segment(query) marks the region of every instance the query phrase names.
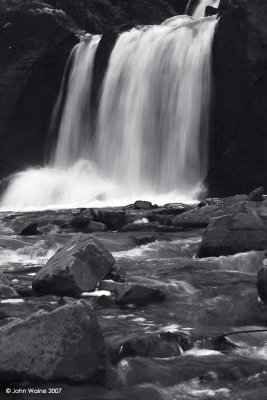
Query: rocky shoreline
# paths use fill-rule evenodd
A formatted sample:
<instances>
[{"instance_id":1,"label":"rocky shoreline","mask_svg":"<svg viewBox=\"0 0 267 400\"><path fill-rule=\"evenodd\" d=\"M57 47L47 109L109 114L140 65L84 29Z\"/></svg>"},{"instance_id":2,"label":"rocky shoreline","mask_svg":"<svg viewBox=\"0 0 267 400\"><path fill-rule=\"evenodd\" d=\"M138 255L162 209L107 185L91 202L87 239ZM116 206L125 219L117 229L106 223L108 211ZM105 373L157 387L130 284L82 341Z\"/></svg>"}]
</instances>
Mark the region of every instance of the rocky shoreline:
<instances>
[{"instance_id":1,"label":"rocky shoreline","mask_svg":"<svg viewBox=\"0 0 267 400\"><path fill-rule=\"evenodd\" d=\"M138 201L134 204L123 207L96 209L86 209L3 214L1 221L2 230L8 226L17 239L25 237L32 238L55 232L69 238L55 253L38 272L33 274L32 282L25 286L16 279L10 282L3 272L0 277L1 316L0 327L0 345L2 356L0 366L0 382L9 383L26 381L35 382L101 383L104 387L111 378L113 365L128 357L138 356L163 358L168 357L176 357L194 346L194 340L183 333L170 331L147 335L125 340L121 339L117 345L107 346L97 321L97 311L99 307L108 311L110 307L129 308L133 307L142 308L154 303L160 308L167 295L160 285L153 285L128 280L117 266L114 258L97 237L101 233L119 234L128 238L136 248L162 239L169 234L177 234L199 228L205 229L202 241L196 250L196 257L217 257L256 250L265 251L267 246L267 199L262 188L258 188L248 195L240 195L219 199L206 199L195 205L169 204L160 207L147 201ZM207 339L203 347L221 351L228 351L235 348L235 341L227 342L224 335ZM266 282L265 266L258 274L258 289L261 300L266 303ZM19 316L10 309L9 300L19 306L25 301L29 308ZM1 247L8 248L8 235L2 240ZM255 300L257 295L255 284Z\"/></svg>"}]
</instances>

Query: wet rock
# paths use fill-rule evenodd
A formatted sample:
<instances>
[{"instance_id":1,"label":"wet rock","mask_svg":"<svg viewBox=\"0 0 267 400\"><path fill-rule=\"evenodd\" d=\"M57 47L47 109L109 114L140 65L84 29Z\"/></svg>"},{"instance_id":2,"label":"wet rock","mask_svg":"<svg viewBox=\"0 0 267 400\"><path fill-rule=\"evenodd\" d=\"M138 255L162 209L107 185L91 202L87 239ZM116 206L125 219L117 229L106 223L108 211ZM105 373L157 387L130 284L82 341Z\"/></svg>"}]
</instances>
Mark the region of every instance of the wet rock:
<instances>
[{"instance_id":1,"label":"wet rock","mask_svg":"<svg viewBox=\"0 0 267 400\"><path fill-rule=\"evenodd\" d=\"M197 228L206 227L214 216L220 215L225 213L220 204L218 205L210 205L204 206L200 208L194 209L177 216L172 219L172 225L182 227Z\"/></svg>"},{"instance_id":2,"label":"wet rock","mask_svg":"<svg viewBox=\"0 0 267 400\"><path fill-rule=\"evenodd\" d=\"M115 298L117 302L121 305L133 304L137 306L143 306L151 303L164 301L165 295L161 290L133 283L135 284L123 284L118 287L115 292Z\"/></svg>"},{"instance_id":3,"label":"wet rock","mask_svg":"<svg viewBox=\"0 0 267 400\"><path fill-rule=\"evenodd\" d=\"M257 216L246 213L239 213L235 214L226 215L212 219L203 237L198 253L198 257L206 257L227 255L254 250L263 250L267 248L267 226L263 220Z\"/></svg>"},{"instance_id":4,"label":"wet rock","mask_svg":"<svg viewBox=\"0 0 267 400\"><path fill-rule=\"evenodd\" d=\"M161 214L165 214L178 215L195 208L197 206L193 205L188 205L180 203L168 203L161 207L154 213Z\"/></svg>"},{"instance_id":5,"label":"wet rock","mask_svg":"<svg viewBox=\"0 0 267 400\"><path fill-rule=\"evenodd\" d=\"M138 246L144 245L155 242L158 239L155 236L151 235L143 235L145 236L140 236L135 238L135 240Z\"/></svg>"},{"instance_id":6,"label":"wet rock","mask_svg":"<svg viewBox=\"0 0 267 400\"><path fill-rule=\"evenodd\" d=\"M165 294L161 290L146 286L135 283L122 283L116 282L112 280L103 280L99 285L99 290L106 290L114 293L116 301L121 305L133 304L137 306L142 306L150 303L163 301L165 298Z\"/></svg>"},{"instance_id":7,"label":"wet rock","mask_svg":"<svg viewBox=\"0 0 267 400\"><path fill-rule=\"evenodd\" d=\"M87 229L87 231L90 232L103 232L107 230L107 226L105 224L93 221L92 221L88 224Z\"/></svg>"},{"instance_id":8,"label":"wet rock","mask_svg":"<svg viewBox=\"0 0 267 400\"><path fill-rule=\"evenodd\" d=\"M75 216L71 222L71 227L78 230L84 230L90 223L90 222L94 220L94 218L93 214L91 210L84 210L81 212L76 216Z\"/></svg>"},{"instance_id":9,"label":"wet rock","mask_svg":"<svg viewBox=\"0 0 267 400\"><path fill-rule=\"evenodd\" d=\"M143 223L142 221L139 223L132 223L125 225L122 229L121 227L120 232L130 232L147 231L158 231L160 230L159 225L157 222L151 223L147 222Z\"/></svg>"},{"instance_id":10,"label":"wet rock","mask_svg":"<svg viewBox=\"0 0 267 400\"><path fill-rule=\"evenodd\" d=\"M103 376L106 364L105 349L102 334L95 315L92 305L84 300L70 301L65 305L51 312L40 311L24 319L16 319L0 327L0 350L1 354L0 373L0 382L11 382L24 380L39 381L60 381L83 382L100 381Z\"/></svg>"},{"instance_id":11,"label":"wet rock","mask_svg":"<svg viewBox=\"0 0 267 400\"><path fill-rule=\"evenodd\" d=\"M37 274L33 280L33 286L34 290L41 294L52 294L76 296L84 292L89 292L94 291L99 282L109 273L114 263L114 258L99 241L87 235L81 234L76 234L67 244L57 251L51 259L47 263Z\"/></svg>"},{"instance_id":12,"label":"wet rock","mask_svg":"<svg viewBox=\"0 0 267 400\"><path fill-rule=\"evenodd\" d=\"M146 201L139 200L134 203L134 209L139 210L147 210L155 208L152 204L151 202L147 201Z\"/></svg>"},{"instance_id":13,"label":"wet rock","mask_svg":"<svg viewBox=\"0 0 267 400\"><path fill-rule=\"evenodd\" d=\"M36 223L30 223L30 224L23 228L20 233L21 236L31 236L38 235L41 233L38 230L38 224Z\"/></svg>"},{"instance_id":14,"label":"wet rock","mask_svg":"<svg viewBox=\"0 0 267 400\"><path fill-rule=\"evenodd\" d=\"M16 290L12 287L8 285L1 283L0 284L0 298L3 299L11 299L18 298L19 296Z\"/></svg>"},{"instance_id":15,"label":"wet rock","mask_svg":"<svg viewBox=\"0 0 267 400\"><path fill-rule=\"evenodd\" d=\"M263 301L266 305L267 303L267 267L265 266L258 272L257 277L257 285L258 295L262 302Z\"/></svg>"},{"instance_id":16,"label":"wet rock","mask_svg":"<svg viewBox=\"0 0 267 400\"><path fill-rule=\"evenodd\" d=\"M97 217L97 221L106 225L108 229L114 231L118 230L124 226L126 222L125 217L125 210L121 210L120 208L119 210L113 209L107 210L103 209L105 210L98 210Z\"/></svg>"},{"instance_id":17,"label":"wet rock","mask_svg":"<svg viewBox=\"0 0 267 400\"><path fill-rule=\"evenodd\" d=\"M140 356L147 357L153 357L162 358L175 357L181 355L183 351L182 351L181 347L177 341L165 340L160 335L152 334L147 334L137 338L132 338L127 340L120 343L118 347L111 349L111 361L114 363L118 363L122 359L126 357Z\"/></svg>"},{"instance_id":18,"label":"wet rock","mask_svg":"<svg viewBox=\"0 0 267 400\"><path fill-rule=\"evenodd\" d=\"M259 202L264 200L264 189L263 187L259 187L259 188L254 189L248 196L247 200L250 201L254 201Z\"/></svg>"}]
</instances>

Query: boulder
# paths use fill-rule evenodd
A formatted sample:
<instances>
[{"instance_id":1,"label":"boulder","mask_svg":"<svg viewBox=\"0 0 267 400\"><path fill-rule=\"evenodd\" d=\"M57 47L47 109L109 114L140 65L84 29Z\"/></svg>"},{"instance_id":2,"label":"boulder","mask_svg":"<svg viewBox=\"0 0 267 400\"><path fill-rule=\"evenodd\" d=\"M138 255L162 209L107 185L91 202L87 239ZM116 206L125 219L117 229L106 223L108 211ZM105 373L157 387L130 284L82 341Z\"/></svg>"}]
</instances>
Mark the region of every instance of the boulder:
<instances>
[{"instance_id":1,"label":"boulder","mask_svg":"<svg viewBox=\"0 0 267 400\"><path fill-rule=\"evenodd\" d=\"M106 365L106 358L103 337L91 303L84 300L70 301L65 305L51 312L40 311L24 319L17 318L10 322L0 327L0 350L1 354L0 369L0 381L4 383L24 380L35 381L68 381L76 383L89 382L98 382L102 379Z\"/></svg>"},{"instance_id":2,"label":"boulder","mask_svg":"<svg viewBox=\"0 0 267 400\"><path fill-rule=\"evenodd\" d=\"M97 213L97 218L96 216L97 221L106 225L108 229L114 231L118 230L124 226L126 222L125 217L125 210L119 209L105 209L101 210L100 208Z\"/></svg>"},{"instance_id":3,"label":"boulder","mask_svg":"<svg viewBox=\"0 0 267 400\"><path fill-rule=\"evenodd\" d=\"M139 210L147 210L155 208L152 204L151 202L147 201L146 201L139 200L134 203L134 209Z\"/></svg>"},{"instance_id":4,"label":"boulder","mask_svg":"<svg viewBox=\"0 0 267 400\"><path fill-rule=\"evenodd\" d=\"M192 228L194 227L198 228L205 227L209 224L212 218L230 214L243 213L256 214L259 212L267 213L267 203L263 202L262 205L257 206L257 203L253 202L247 202L247 195L238 195L220 199L208 199L204 201L208 204L207 205L203 205L202 201L197 209L195 208L189 211L177 216L172 219L172 224L176 226Z\"/></svg>"},{"instance_id":5,"label":"boulder","mask_svg":"<svg viewBox=\"0 0 267 400\"><path fill-rule=\"evenodd\" d=\"M257 277L257 285L258 295L262 302L265 302L263 303L267 304L267 267L265 266L258 272Z\"/></svg>"},{"instance_id":6,"label":"boulder","mask_svg":"<svg viewBox=\"0 0 267 400\"><path fill-rule=\"evenodd\" d=\"M94 218L93 214L91 210L85 210L81 212L78 215L74 216L73 220L71 222L71 227L77 230L82 230L86 229L90 222L94 220Z\"/></svg>"},{"instance_id":7,"label":"boulder","mask_svg":"<svg viewBox=\"0 0 267 400\"><path fill-rule=\"evenodd\" d=\"M87 229L87 231L90 232L103 232L107 230L107 226L105 224L93 221L92 221L88 224Z\"/></svg>"},{"instance_id":8,"label":"boulder","mask_svg":"<svg viewBox=\"0 0 267 400\"><path fill-rule=\"evenodd\" d=\"M116 347L111 349L111 361L114 363L118 363L122 359L126 357L140 356L147 357L167 358L171 357L175 357L181 355L183 351L178 341L172 340L164 340L164 336L159 335L155 334L147 334L137 337L131 338L122 342Z\"/></svg>"},{"instance_id":9,"label":"boulder","mask_svg":"<svg viewBox=\"0 0 267 400\"><path fill-rule=\"evenodd\" d=\"M100 283L99 288L101 290L106 290L114 293L117 303L121 305L133 304L137 306L143 306L150 303L159 302L165 300L165 294L160 290L155 288L142 285L135 283L122 283L116 282L112 280L104 280Z\"/></svg>"},{"instance_id":10,"label":"boulder","mask_svg":"<svg viewBox=\"0 0 267 400\"><path fill-rule=\"evenodd\" d=\"M217 257L223 255L227 255L254 250L265 250L267 247L267 225L262 219L257 216L246 213L238 213L236 214L231 214L218 217L212 219L204 235L198 251L198 257L209 257L213 256Z\"/></svg>"},{"instance_id":11,"label":"boulder","mask_svg":"<svg viewBox=\"0 0 267 400\"><path fill-rule=\"evenodd\" d=\"M259 202L264 200L264 188L262 187L260 187L255 189L248 195L247 200L250 201L254 201Z\"/></svg>"},{"instance_id":12,"label":"boulder","mask_svg":"<svg viewBox=\"0 0 267 400\"><path fill-rule=\"evenodd\" d=\"M38 230L38 224L36 223L30 223L21 230L20 235L23 236L31 236L38 235L41 233Z\"/></svg>"},{"instance_id":13,"label":"boulder","mask_svg":"<svg viewBox=\"0 0 267 400\"><path fill-rule=\"evenodd\" d=\"M81 234L77 234L64 246L56 252L52 258L41 269L34 278L32 284L34 290L41 294L52 294L76 296L84 292L89 292L94 291L99 282L109 273L115 261L113 257L98 240L94 239L88 235Z\"/></svg>"}]
</instances>

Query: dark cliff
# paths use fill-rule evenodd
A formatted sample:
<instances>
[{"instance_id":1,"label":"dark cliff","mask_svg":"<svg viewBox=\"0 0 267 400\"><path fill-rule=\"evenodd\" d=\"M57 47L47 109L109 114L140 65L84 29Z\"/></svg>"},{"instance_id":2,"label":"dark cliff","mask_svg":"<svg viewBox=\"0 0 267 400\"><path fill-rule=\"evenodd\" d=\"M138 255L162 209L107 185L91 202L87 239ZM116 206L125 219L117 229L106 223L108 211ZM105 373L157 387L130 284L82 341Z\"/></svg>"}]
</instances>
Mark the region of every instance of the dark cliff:
<instances>
[{"instance_id":1,"label":"dark cliff","mask_svg":"<svg viewBox=\"0 0 267 400\"><path fill-rule=\"evenodd\" d=\"M211 131L210 151L211 155L211 166L207 180L211 195L229 195L237 193L248 192L257 186L267 186L267 50L267 2L263 0L232 0L224 3L225 9L220 19L215 36L213 56L214 65L215 93L214 103L215 107L215 113Z\"/></svg>"}]
</instances>

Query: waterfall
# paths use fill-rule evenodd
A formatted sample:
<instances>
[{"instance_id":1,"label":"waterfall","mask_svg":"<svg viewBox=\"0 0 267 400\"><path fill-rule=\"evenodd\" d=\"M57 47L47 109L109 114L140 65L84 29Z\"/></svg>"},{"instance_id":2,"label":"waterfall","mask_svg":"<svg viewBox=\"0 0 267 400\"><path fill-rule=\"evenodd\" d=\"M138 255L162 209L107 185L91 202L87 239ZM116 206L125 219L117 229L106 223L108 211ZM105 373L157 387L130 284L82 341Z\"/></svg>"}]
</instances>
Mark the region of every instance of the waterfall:
<instances>
[{"instance_id":1,"label":"waterfall","mask_svg":"<svg viewBox=\"0 0 267 400\"><path fill-rule=\"evenodd\" d=\"M67 94L60 125L58 141L53 159L55 166L64 167L70 166L81 158L87 158L90 156L85 152L89 147L89 142L91 128L92 124L91 120L90 99L92 78L93 66L96 51L101 37L97 35L93 36L89 35L80 44L76 45L70 57L73 58L68 84Z\"/></svg>"},{"instance_id":2,"label":"waterfall","mask_svg":"<svg viewBox=\"0 0 267 400\"><path fill-rule=\"evenodd\" d=\"M121 35L111 55L109 66L104 83L99 112L99 120L94 159L105 175L114 181L121 183L128 192L142 193L145 188L158 193L167 193L175 190L190 197L191 193L199 189L206 172L207 156L206 152L210 114L211 74L211 44L216 21L212 18L196 21L187 16L179 16L166 21L161 25L134 29Z\"/></svg>"},{"instance_id":3,"label":"waterfall","mask_svg":"<svg viewBox=\"0 0 267 400\"><path fill-rule=\"evenodd\" d=\"M110 58L103 84L98 113L96 130L92 136L92 126L90 104L93 67L97 47L100 40L100 36L89 36L74 48L71 57L72 61L60 124L57 146L52 155L50 164L42 168L32 168L14 175L1 200L1 208L15 210L114 205L124 205L141 197L159 203L174 201L192 201L196 199L206 173L207 163L207 146L212 86L211 51L216 19L212 17L197 20L188 16L178 16L169 19L160 25L139 27L121 34L116 43ZM59 98L65 97L60 93Z\"/></svg>"}]
</instances>

